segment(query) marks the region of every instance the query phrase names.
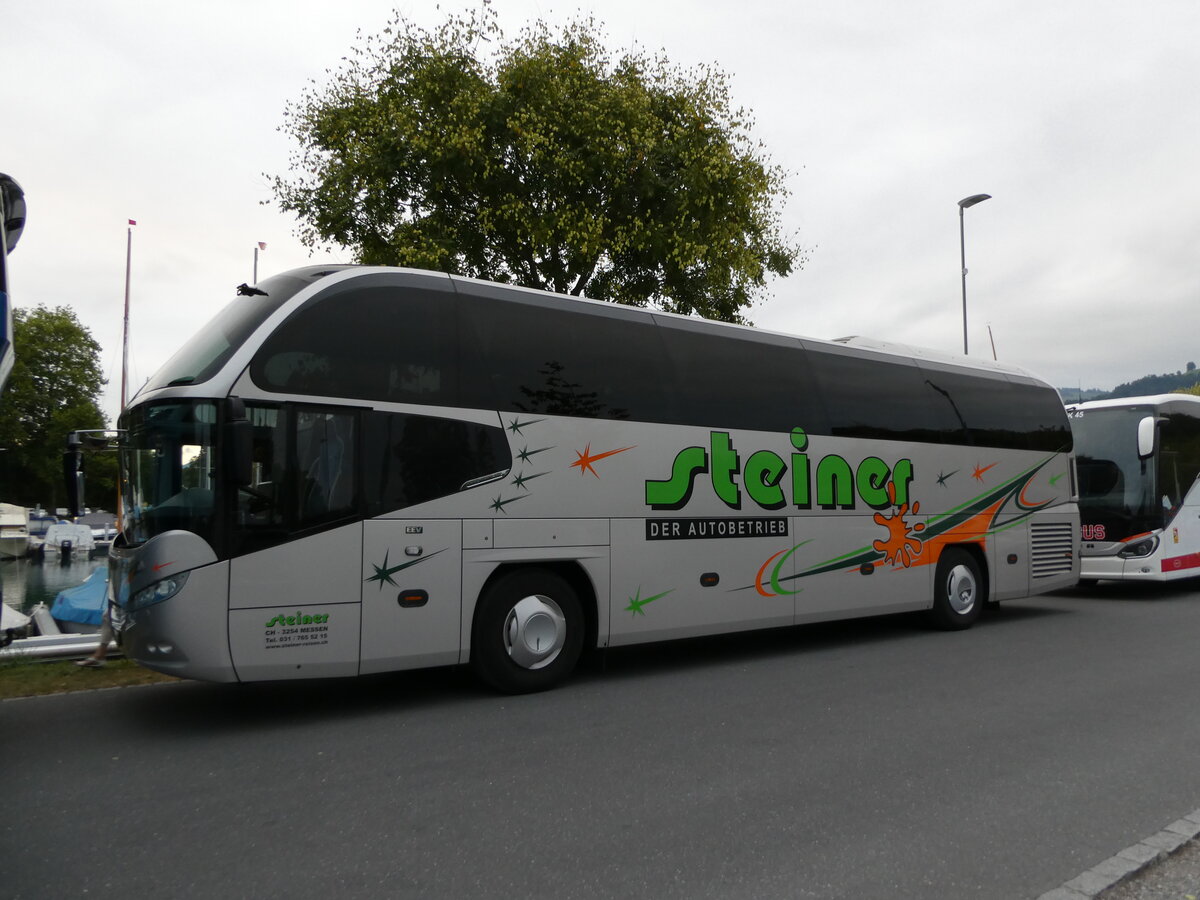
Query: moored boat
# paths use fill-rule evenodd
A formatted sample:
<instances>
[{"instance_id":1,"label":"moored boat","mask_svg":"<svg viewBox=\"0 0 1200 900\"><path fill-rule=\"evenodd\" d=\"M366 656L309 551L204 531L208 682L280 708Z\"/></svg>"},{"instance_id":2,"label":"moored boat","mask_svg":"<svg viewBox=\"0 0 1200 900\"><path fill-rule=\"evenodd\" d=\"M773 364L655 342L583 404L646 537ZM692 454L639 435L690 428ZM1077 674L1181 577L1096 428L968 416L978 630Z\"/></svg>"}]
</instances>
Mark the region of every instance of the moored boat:
<instances>
[{"instance_id":1,"label":"moored boat","mask_svg":"<svg viewBox=\"0 0 1200 900\"><path fill-rule=\"evenodd\" d=\"M47 529L44 540L44 551L48 558L52 554L62 558L69 558L75 554L89 554L95 547L95 540L91 528L86 524L56 523Z\"/></svg>"},{"instance_id":2,"label":"moored boat","mask_svg":"<svg viewBox=\"0 0 1200 900\"><path fill-rule=\"evenodd\" d=\"M63 633L95 633L99 631L107 592L107 567L101 565L81 584L58 592L50 608L50 615Z\"/></svg>"},{"instance_id":3,"label":"moored boat","mask_svg":"<svg viewBox=\"0 0 1200 900\"><path fill-rule=\"evenodd\" d=\"M8 646L14 639L26 634L31 621L31 617L17 610L5 603L0 602L0 647Z\"/></svg>"},{"instance_id":4,"label":"moored boat","mask_svg":"<svg viewBox=\"0 0 1200 900\"><path fill-rule=\"evenodd\" d=\"M24 507L12 504L0 503L0 559L22 558L28 554L29 545L28 510Z\"/></svg>"}]
</instances>

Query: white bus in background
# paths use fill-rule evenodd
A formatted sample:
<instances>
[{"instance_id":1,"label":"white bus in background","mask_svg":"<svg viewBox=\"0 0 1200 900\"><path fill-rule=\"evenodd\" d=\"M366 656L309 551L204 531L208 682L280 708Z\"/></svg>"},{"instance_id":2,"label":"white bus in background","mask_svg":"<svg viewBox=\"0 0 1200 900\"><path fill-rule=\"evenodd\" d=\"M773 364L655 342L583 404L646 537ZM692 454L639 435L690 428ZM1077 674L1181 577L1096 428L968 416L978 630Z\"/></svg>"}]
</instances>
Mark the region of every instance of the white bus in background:
<instances>
[{"instance_id":1,"label":"white bus in background","mask_svg":"<svg viewBox=\"0 0 1200 900\"><path fill-rule=\"evenodd\" d=\"M428 272L367 267L310 267L281 274L248 288L169 361L122 413L118 427L125 528L110 550L110 577L125 653L146 667L193 679L243 681L350 675L469 662L483 679L503 691L539 690L561 681L585 649L921 609L948 630L970 626L986 603L1072 585L1078 576L1078 514L1071 481L1070 431L1063 406L1052 387L1014 368L851 339L824 342Z\"/></svg>"},{"instance_id":2,"label":"white bus in background","mask_svg":"<svg viewBox=\"0 0 1200 900\"><path fill-rule=\"evenodd\" d=\"M1081 525L1081 580L1103 580L1167 581L1200 575L1200 418L1200 398L1180 393L1085 402L1067 406L1075 443Z\"/></svg>"}]
</instances>

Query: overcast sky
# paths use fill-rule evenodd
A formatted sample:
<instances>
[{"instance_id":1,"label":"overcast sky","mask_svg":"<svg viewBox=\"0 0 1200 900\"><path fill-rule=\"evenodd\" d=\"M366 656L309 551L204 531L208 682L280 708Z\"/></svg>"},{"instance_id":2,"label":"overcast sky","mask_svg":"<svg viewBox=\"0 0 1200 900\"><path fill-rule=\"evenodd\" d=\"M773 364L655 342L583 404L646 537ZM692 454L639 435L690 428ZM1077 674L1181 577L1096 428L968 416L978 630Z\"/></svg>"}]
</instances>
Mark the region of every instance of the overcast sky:
<instances>
[{"instance_id":1,"label":"overcast sky","mask_svg":"<svg viewBox=\"0 0 1200 900\"><path fill-rule=\"evenodd\" d=\"M555 23L588 11L604 26L611 48L661 49L678 66L714 63L729 75L733 102L754 111L755 131L773 160L790 173L783 223L812 256L803 269L775 283L749 317L762 327L820 338L859 334L956 353L963 352L958 199L982 192L994 197L966 211L967 291L970 353L1021 365L1058 386L1110 388L1148 373L1174 372L1200 360L1197 323L1200 318L1200 5L1193 0L1152 0L1136 5L1105 0L813 0L653 3L618 0L567 3L494 0L507 35L538 16ZM310 79L323 84L362 32L377 33L396 10L429 27L469 3L273 0L211 0L203 4L117 0L48 0L7 4L0 41L6 84L0 121L0 167L25 188L29 211L26 233L11 259L11 290L17 307L70 305L101 345L110 384L103 407L113 417L118 407L127 225L133 219L130 382L138 386L252 276L254 246L263 240L258 277L312 262L352 260L339 250L310 257L296 236L296 222L271 206L270 175L287 174L292 143L278 130L286 104L299 98Z\"/></svg>"}]
</instances>

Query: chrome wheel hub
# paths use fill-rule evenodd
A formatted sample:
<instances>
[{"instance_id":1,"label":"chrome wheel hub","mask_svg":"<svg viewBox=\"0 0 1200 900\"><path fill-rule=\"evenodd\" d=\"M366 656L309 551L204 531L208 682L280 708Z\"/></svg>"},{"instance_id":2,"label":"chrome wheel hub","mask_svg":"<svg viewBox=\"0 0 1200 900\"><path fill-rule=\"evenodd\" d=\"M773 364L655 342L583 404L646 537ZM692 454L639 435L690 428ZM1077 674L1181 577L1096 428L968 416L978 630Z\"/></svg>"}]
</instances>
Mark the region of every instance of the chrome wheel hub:
<instances>
[{"instance_id":1,"label":"chrome wheel hub","mask_svg":"<svg viewBox=\"0 0 1200 900\"><path fill-rule=\"evenodd\" d=\"M522 599L509 611L504 624L504 642L506 651L514 663L526 669L539 669L552 663L562 650L566 641L566 619L559 606L549 597L542 595L531 595Z\"/></svg>"},{"instance_id":2,"label":"chrome wheel hub","mask_svg":"<svg viewBox=\"0 0 1200 900\"><path fill-rule=\"evenodd\" d=\"M964 565L956 565L948 572L946 587L949 604L954 612L961 615L969 613L976 603L977 595L977 587L975 577L971 569Z\"/></svg>"}]
</instances>

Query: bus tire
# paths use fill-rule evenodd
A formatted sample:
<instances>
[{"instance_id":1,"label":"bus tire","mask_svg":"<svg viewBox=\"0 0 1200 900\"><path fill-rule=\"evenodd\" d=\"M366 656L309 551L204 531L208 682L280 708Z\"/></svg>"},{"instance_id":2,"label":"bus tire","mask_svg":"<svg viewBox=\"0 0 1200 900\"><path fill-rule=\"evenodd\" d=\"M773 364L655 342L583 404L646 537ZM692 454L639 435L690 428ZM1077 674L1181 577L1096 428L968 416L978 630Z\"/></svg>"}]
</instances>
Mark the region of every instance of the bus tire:
<instances>
[{"instance_id":1,"label":"bus tire","mask_svg":"<svg viewBox=\"0 0 1200 900\"><path fill-rule=\"evenodd\" d=\"M936 568L933 605L928 614L929 620L935 627L945 630L958 630L969 628L978 618L985 601L983 596L984 586L978 562L972 554L960 548L950 547L942 551Z\"/></svg>"},{"instance_id":2,"label":"bus tire","mask_svg":"<svg viewBox=\"0 0 1200 900\"><path fill-rule=\"evenodd\" d=\"M581 655L584 637L584 619L579 598L568 582L557 574L543 569L526 569L512 572L500 578L480 598L473 621L470 662L477 675L490 686L505 693L529 693L553 687L569 675Z\"/></svg>"}]
</instances>

